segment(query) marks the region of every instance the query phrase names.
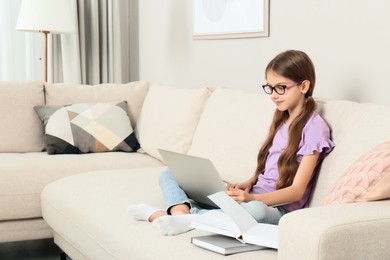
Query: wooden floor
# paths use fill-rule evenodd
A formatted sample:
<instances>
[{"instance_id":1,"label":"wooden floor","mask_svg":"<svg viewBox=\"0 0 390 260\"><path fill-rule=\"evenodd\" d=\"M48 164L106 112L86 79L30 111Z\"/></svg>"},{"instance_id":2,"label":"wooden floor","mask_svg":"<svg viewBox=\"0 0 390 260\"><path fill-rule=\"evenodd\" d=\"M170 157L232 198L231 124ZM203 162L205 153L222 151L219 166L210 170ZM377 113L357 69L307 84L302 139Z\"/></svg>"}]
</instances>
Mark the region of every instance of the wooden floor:
<instances>
[{"instance_id":1,"label":"wooden floor","mask_svg":"<svg viewBox=\"0 0 390 260\"><path fill-rule=\"evenodd\" d=\"M60 252L58 247L54 244L53 239L45 239L43 240L39 240L25 241L4 243L0 243L0 260L60 260Z\"/></svg>"}]
</instances>

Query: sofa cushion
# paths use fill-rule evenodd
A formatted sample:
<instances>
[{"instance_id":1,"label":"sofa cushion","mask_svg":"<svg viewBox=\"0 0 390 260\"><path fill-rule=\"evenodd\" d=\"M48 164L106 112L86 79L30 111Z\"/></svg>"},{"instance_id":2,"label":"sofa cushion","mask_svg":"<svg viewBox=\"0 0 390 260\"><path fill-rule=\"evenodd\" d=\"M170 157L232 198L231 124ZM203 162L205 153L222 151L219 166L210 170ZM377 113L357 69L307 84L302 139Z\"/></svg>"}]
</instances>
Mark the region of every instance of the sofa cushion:
<instances>
[{"instance_id":1,"label":"sofa cushion","mask_svg":"<svg viewBox=\"0 0 390 260\"><path fill-rule=\"evenodd\" d=\"M203 249L191 244L191 237L210 234L200 230L195 230L175 236L164 236L152 225L146 221L136 221L127 214L127 207L132 204L145 203L157 208L164 208L163 195L159 192L158 179L162 168L143 168L112 171L100 171L85 173L67 177L47 185L42 193L42 212L45 219L55 231L55 240L57 244L64 248L72 259L140 259L144 260L167 259L184 259L188 260L211 259L265 259L269 260L277 259L277 250L267 249L231 255L227 258L218 254Z\"/></svg>"},{"instance_id":2,"label":"sofa cushion","mask_svg":"<svg viewBox=\"0 0 390 260\"><path fill-rule=\"evenodd\" d=\"M135 130L139 141L143 150L149 154L161 160L162 159L157 149L161 148L178 152L186 153L191 143L194 132L196 128L205 103L211 91L206 88L194 89L178 88L156 85L151 87L147 95Z\"/></svg>"},{"instance_id":3,"label":"sofa cushion","mask_svg":"<svg viewBox=\"0 0 390 260\"><path fill-rule=\"evenodd\" d=\"M104 153L72 154L61 154L54 156L50 155L45 152L32 152L30 153L3 153L0 157L0 209L7 209L5 210L0 210L0 221L23 219L28 219L41 217L41 208L40 195L44 187L48 184L64 177L90 171L101 170L107 170L109 173L116 169L125 169L163 166L162 162L148 155L139 153L114 152ZM138 170L134 169L135 173Z\"/></svg>"},{"instance_id":4,"label":"sofa cushion","mask_svg":"<svg viewBox=\"0 0 390 260\"><path fill-rule=\"evenodd\" d=\"M43 82L26 82L0 82L0 96L1 100L0 105L1 116L0 125L0 135L1 141L0 152L36 152L44 149L43 127L39 119L34 110L34 106L44 104L44 97Z\"/></svg>"},{"instance_id":5,"label":"sofa cushion","mask_svg":"<svg viewBox=\"0 0 390 260\"><path fill-rule=\"evenodd\" d=\"M389 141L390 125L390 107L376 104L359 103L348 101L318 99L319 104L318 111L330 126L332 139L336 146L334 150L324 160L321 166L316 185L313 191L310 206L321 206L325 197L328 194L335 184L361 156L371 150L375 146Z\"/></svg>"},{"instance_id":6,"label":"sofa cushion","mask_svg":"<svg viewBox=\"0 0 390 260\"><path fill-rule=\"evenodd\" d=\"M92 152L125 151L130 152L138 150L140 146L133 132L127 110L127 101L116 101L118 102L96 103L82 103L63 106L36 106L35 108L39 116L44 123L45 129L47 152L51 154L85 153Z\"/></svg>"},{"instance_id":7,"label":"sofa cushion","mask_svg":"<svg viewBox=\"0 0 390 260\"><path fill-rule=\"evenodd\" d=\"M253 175L257 164L257 155L262 141L266 135L274 113L275 107L268 96L258 93L250 93L231 89L217 88L213 93L209 99L200 120L198 127L195 132L192 144L188 152L190 154L210 159L224 179L231 182L237 182L246 180Z\"/></svg>"},{"instance_id":8,"label":"sofa cushion","mask_svg":"<svg viewBox=\"0 0 390 260\"><path fill-rule=\"evenodd\" d=\"M84 103L107 102L122 100L127 101L129 115L131 120L132 126L134 128L138 117L141 110L144 99L148 91L149 85L147 81L137 81L124 84L111 84L89 85L65 84L59 83L53 84L49 83L45 83L46 99L46 105L63 105L79 103Z\"/></svg>"},{"instance_id":9,"label":"sofa cushion","mask_svg":"<svg viewBox=\"0 0 390 260\"><path fill-rule=\"evenodd\" d=\"M387 142L376 147L359 158L346 172L337 182L332 189L324 199L323 205L325 205L363 201L377 200L390 198L390 142Z\"/></svg>"}]
</instances>

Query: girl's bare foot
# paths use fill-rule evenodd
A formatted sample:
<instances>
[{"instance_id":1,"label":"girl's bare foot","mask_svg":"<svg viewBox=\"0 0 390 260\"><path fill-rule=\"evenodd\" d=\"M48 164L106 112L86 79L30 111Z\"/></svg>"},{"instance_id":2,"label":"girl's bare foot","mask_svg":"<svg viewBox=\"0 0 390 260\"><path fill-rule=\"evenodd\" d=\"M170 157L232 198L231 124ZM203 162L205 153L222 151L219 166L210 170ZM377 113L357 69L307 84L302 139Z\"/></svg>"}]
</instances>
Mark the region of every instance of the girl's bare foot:
<instances>
[{"instance_id":1,"label":"girl's bare foot","mask_svg":"<svg viewBox=\"0 0 390 260\"><path fill-rule=\"evenodd\" d=\"M179 215L190 214L190 212L189 207L185 204L179 204L172 207L171 206L170 213L172 215ZM148 219L149 222L152 222L158 218L163 216L167 216L166 211L161 210L158 210L153 213L153 215L152 213Z\"/></svg>"},{"instance_id":2,"label":"girl's bare foot","mask_svg":"<svg viewBox=\"0 0 390 260\"><path fill-rule=\"evenodd\" d=\"M136 205L130 205L128 208L128 213L136 220L140 220L152 222L156 219L162 216L166 216L167 215L165 210L155 208L145 204L140 204ZM171 216L172 215L177 215L190 214L190 212L189 207L185 204L179 204L174 206L170 209Z\"/></svg>"},{"instance_id":3,"label":"girl's bare foot","mask_svg":"<svg viewBox=\"0 0 390 260\"><path fill-rule=\"evenodd\" d=\"M165 211L161 210L158 210L156 211L150 215L150 217L148 219L149 222L153 222L156 219L162 216L163 216L167 215Z\"/></svg>"},{"instance_id":4,"label":"girl's bare foot","mask_svg":"<svg viewBox=\"0 0 390 260\"><path fill-rule=\"evenodd\" d=\"M170 213L172 215L177 215L186 214L190 214L190 210L188 205L186 204L180 204L176 205L172 207L171 206Z\"/></svg>"}]
</instances>

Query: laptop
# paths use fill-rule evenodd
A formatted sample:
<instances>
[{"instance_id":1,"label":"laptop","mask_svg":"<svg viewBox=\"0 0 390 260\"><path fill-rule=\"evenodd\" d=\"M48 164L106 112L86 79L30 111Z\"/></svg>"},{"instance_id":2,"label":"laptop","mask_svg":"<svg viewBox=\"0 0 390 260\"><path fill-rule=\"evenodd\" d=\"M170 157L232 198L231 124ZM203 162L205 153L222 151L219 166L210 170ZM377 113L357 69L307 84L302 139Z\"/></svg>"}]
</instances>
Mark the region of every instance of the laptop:
<instances>
[{"instance_id":1,"label":"laptop","mask_svg":"<svg viewBox=\"0 0 390 260\"><path fill-rule=\"evenodd\" d=\"M208 159L162 149L158 149L159 152L181 188L183 189L189 198L199 203L218 208L218 206L211 201L207 196L226 189L226 185L222 178L221 178L212 162Z\"/></svg>"}]
</instances>

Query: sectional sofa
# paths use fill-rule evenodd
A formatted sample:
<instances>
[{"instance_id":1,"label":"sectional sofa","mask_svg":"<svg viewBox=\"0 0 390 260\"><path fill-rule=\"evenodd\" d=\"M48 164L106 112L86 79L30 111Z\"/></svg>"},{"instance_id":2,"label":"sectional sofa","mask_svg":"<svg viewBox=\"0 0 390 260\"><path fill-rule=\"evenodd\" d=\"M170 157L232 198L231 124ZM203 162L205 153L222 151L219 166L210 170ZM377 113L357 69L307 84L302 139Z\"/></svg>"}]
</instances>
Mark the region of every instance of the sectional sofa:
<instances>
[{"instance_id":1,"label":"sectional sofa","mask_svg":"<svg viewBox=\"0 0 390 260\"><path fill-rule=\"evenodd\" d=\"M125 211L130 204L145 203L163 208L162 195L158 187L158 176L165 165L156 148L161 148L211 158L224 179L234 182L248 178L253 172L260 142L265 136L275 108L267 95L223 88L179 88L156 85L150 86L145 80L126 84L112 84L92 86L35 82L0 82L0 129L1 133L0 154L0 242L54 237L55 242L71 259L150 259L165 258L180 259L223 258L218 254L201 249L190 243L190 237L206 233L196 230L170 237L162 236L150 223L133 221ZM336 148L322 163L309 208L290 213L283 217L279 225L279 250L268 249L229 256L235 259L388 259L390 255L389 242L390 216L389 185L390 152L390 108L385 106L317 98L319 112L330 125ZM106 125L104 137L115 135L123 138L115 145L110 145L105 141L97 141L90 137L81 139L93 141L91 152L80 154L48 154L49 143L54 143L55 150L69 151L68 147L56 142L70 137L67 133L53 138L52 133L66 128L89 131L84 119L75 123L54 121L54 112L65 107L70 119L86 114L73 111L68 105L87 104L88 118L95 115L96 110L88 109L94 104L113 107L121 115L114 125ZM70 148L83 150L74 134ZM110 129L117 126L122 119L127 132ZM93 136L107 121L105 117L93 131ZM45 108L40 113L34 107ZM125 110L128 117L122 115Z\"/></svg>"}]
</instances>

